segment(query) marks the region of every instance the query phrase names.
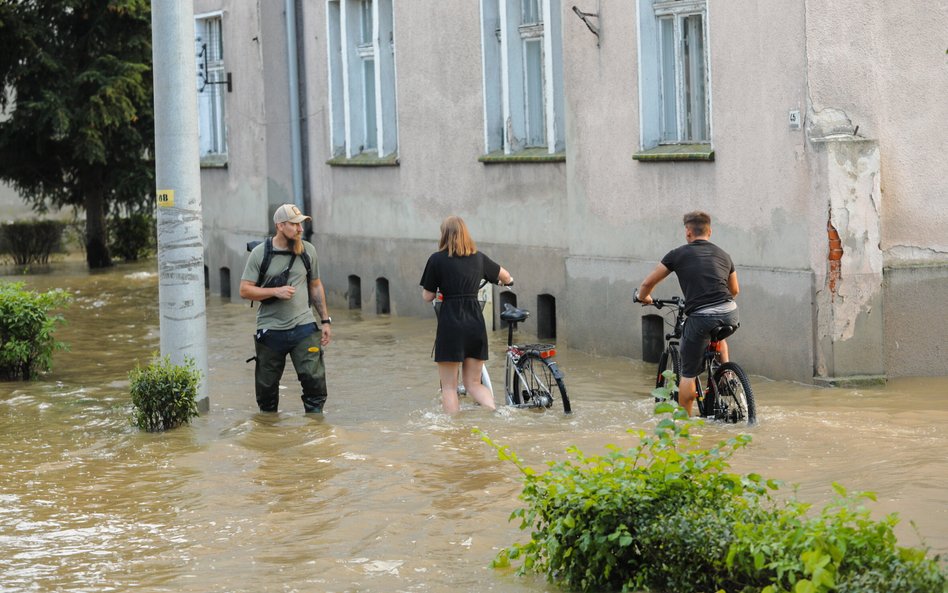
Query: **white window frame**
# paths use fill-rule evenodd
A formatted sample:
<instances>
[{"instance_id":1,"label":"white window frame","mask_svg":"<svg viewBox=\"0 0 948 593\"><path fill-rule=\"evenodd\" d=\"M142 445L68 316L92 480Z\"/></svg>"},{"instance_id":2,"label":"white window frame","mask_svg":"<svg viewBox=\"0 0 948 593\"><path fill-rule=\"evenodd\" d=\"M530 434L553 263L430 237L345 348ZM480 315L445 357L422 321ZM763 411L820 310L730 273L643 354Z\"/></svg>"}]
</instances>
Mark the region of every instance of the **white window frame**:
<instances>
[{"instance_id":1,"label":"white window frame","mask_svg":"<svg viewBox=\"0 0 948 593\"><path fill-rule=\"evenodd\" d=\"M540 148L551 154L565 151L565 137L561 0L481 0L482 42L482 76L484 92L485 153L503 152L513 154L529 148ZM535 6L539 22L524 22L526 2ZM530 61L531 44L541 43L539 60ZM531 65L537 62L542 64L539 76L530 77ZM543 89L540 93L530 91L536 83Z\"/></svg>"},{"instance_id":2,"label":"white window frame","mask_svg":"<svg viewBox=\"0 0 948 593\"><path fill-rule=\"evenodd\" d=\"M224 95L226 91L226 74L224 65L223 20L223 13L219 11L195 15L195 45L199 131L199 153L201 157L227 157L226 115ZM205 57L203 52L207 52L206 60L207 72L203 72L205 65Z\"/></svg>"},{"instance_id":3,"label":"white window frame","mask_svg":"<svg viewBox=\"0 0 948 593\"><path fill-rule=\"evenodd\" d=\"M664 144L711 144L713 136L711 68L707 0L638 0L639 37L639 72L641 145L644 150ZM683 20L696 14L701 18L703 80L697 82L703 84L704 99L699 108L694 97L689 97L689 89L696 88L696 80L687 78ZM669 45L663 45L663 20L672 22L674 78L670 81L664 49ZM691 127L696 121L700 129L692 132ZM675 114L668 113L670 105L674 106Z\"/></svg>"},{"instance_id":4,"label":"white window frame","mask_svg":"<svg viewBox=\"0 0 948 593\"><path fill-rule=\"evenodd\" d=\"M352 158L365 154L380 158L391 156L397 152L396 72L395 74L393 0L326 0L330 114L330 148L334 157Z\"/></svg>"}]
</instances>

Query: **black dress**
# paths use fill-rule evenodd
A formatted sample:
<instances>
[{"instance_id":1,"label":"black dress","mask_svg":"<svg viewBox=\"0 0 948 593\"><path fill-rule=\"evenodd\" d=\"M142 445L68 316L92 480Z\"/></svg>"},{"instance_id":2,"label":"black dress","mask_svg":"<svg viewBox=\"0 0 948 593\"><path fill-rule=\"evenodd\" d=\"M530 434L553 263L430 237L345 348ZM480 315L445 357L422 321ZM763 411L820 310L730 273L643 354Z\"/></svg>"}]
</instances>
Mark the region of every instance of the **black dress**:
<instances>
[{"instance_id":1,"label":"black dress","mask_svg":"<svg viewBox=\"0 0 948 593\"><path fill-rule=\"evenodd\" d=\"M482 278L494 284L499 280L500 266L485 255L479 252L468 256L449 257L446 251L439 251L430 256L421 280L421 287L430 292L442 291L444 298L439 314L434 357L435 362L462 362L466 358L488 360L488 344L486 328L477 294Z\"/></svg>"}]
</instances>

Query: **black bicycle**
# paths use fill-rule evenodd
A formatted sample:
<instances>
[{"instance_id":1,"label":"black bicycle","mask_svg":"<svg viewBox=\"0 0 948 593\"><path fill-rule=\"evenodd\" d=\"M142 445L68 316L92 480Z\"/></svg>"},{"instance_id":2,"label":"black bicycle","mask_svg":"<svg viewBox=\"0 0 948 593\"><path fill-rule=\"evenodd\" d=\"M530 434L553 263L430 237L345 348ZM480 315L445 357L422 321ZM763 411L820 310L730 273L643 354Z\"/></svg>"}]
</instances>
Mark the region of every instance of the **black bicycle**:
<instances>
[{"instance_id":1,"label":"black bicycle","mask_svg":"<svg viewBox=\"0 0 948 593\"><path fill-rule=\"evenodd\" d=\"M522 408L552 408L557 398L561 401L565 415L571 413L571 407L565 386L563 373L553 359L556 353L555 344L550 343L520 344L513 344L513 333L517 323L523 322L530 313L506 303L500 315L501 320L508 324L508 336L506 352L505 389L507 405Z\"/></svg>"},{"instance_id":2,"label":"black bicycle","mask_svg":"<svg viewBox=\"0 0 948 593\"><path fill-rule=\"evenodd\" d=\"M719 357L720 342L734 333L738 327L730 325L722 325L711 332L711 340L705 352L701 371L696 378L697 403L700 416L732 423L756 424L756 405L752 389L746 374L738 364L733 362L720 362ZM675 314L674 331L665 335L665 347L660 357L656 379L656 388L665 388L669 371L673 373L676 387L673 391L674 400L678 401L677 387L681 371L681 358L679 347L686 318L684 299L676 296L669 299L654 299L651 305L658 309L667 308ZM701 387L701 373L705 374L705 389ZM636 293L633 302L640 302Z\"/></svg>"}]
</instances>

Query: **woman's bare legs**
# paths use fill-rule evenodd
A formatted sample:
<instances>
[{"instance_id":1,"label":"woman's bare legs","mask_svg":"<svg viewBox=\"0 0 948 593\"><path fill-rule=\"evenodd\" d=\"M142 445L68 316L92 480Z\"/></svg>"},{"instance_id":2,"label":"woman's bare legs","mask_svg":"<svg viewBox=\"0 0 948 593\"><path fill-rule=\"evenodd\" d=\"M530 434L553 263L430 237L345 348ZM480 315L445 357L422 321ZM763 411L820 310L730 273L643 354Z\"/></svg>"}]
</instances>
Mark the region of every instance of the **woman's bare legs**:
<instances>
[{"instance_id":1,"label":"woman's bare legs","mask_svg":"<svg viewBox=\"0 0 948 593\"><path fill-rule=\"evenodd\" d=\"M474 358L465 358L462 367L462 371L463 383L466 387L467 393L471 395L478 404L487 409L495 411L496 407L491 391L481 383L482 368L485 362Z\"/></svg>"},{"instance_id":2,"label":"woman's bare legs","mask_svg":"<svg viewBox=\"0 0 948 593\"><path fill-rule=\"evenodd\" d=\"M458 369L461 363L451 362L438 362L438 369L441 386L442 404L444 412L450 414L456 414L459 410L458 385Z\"/></svg>"}]
</instances>

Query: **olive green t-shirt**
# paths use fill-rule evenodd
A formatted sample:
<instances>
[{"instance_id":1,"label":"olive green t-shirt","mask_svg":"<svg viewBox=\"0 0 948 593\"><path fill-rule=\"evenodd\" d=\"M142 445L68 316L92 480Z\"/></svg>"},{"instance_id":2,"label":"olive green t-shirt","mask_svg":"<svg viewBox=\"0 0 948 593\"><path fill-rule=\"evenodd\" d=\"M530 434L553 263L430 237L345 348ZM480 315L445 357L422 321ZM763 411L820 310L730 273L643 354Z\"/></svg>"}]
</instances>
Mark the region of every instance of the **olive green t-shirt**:
<instances>
[{"instance_id":1,"label":"olive green t-shirt","mask_svg":"<svg viewBox=\"0 0 948 593\"><path fill-rule=\"evenodd\" d=\"M290 271L288 284L295 287L296 291L291 299L287 300L278 299L270 303L259 302L256 323L257 329L285 330L316 321L309 303L306 282L306 269L301 256L297 256ZM241 278L256 284L258 280L265 249L265 241L252 249ZM290 263L292 255L281 253L275 248L264 278L263 285L271 278L280 275ZM312 280L318 279L319 275L316 251L311 243L303 241L304 249L311 259Z\"/></svg>"}]
</instances>

